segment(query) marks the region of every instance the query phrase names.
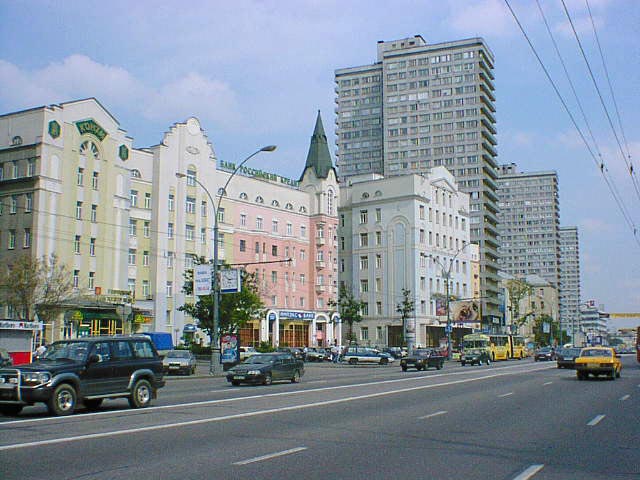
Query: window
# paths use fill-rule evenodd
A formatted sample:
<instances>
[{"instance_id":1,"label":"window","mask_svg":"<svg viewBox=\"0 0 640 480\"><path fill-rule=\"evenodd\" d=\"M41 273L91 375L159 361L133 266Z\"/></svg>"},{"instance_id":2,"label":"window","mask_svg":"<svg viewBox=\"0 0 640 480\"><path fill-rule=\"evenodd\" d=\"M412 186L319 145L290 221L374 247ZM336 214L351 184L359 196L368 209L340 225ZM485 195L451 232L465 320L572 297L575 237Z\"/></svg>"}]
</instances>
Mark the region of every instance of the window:
<instances>
[{"instance_id":1,"label":"window","mask_svg":"<svg viewBox=\"0 0 640 480\"><path fill-rule=\"evenodd\" d=\"M262 230L263 228L263 221L262 217L257 217L256 220L256 230Z\"/></svg>"},{"instance_id":2,"label":"window","mask_svg":"<svg viewBox=\"0 0 640 480\"><path fill-rule=\"evenodd\" d=\"M31 244L31 229L29 228L25 228L24 231L24 240L23 247L26 248L30 248Z\"/></svg>"},{"instance_id":3,"label":"window","mask_svg":"<svg viewBox=\"0 0 640 480\"><path fill-rule=\"evenodd\" d=\"M15 178L19 178L19 168L18 163L19 162L15 161L13 162L12 163L12 178L17 179Z\"/></svg>"},{"instance_id":4,"label":"window","mask_svg":"<svg viewBox=\"0 0 640 480\"><path fill-rule=\"evenodd\" d=\"M277 282L277 271L272 271L271 274L271 282L272 284L276 284Z\"/></svg>"},{"instance_id":5,"label":"window","mask_svg":"<svg viewBox=\"0 0 640 480\"><path fill-rule=\"evenodd\" d=\"M376 208L375 215L376 213L376 222L380 222L382 221L381 214L381 210L380 208Z\"/></svg>"},{"instance_id":6,"label":"window","mask_svg":"<svg viewBox=\"0 0 640 480\"><path fill-rule=\"evenodd\" d=\"M135 266L136 262L137 250L135 249L129 249L128 252L128 265L130 265Z\"/></svg>"},{"instance_id":7,"label":"window","mask_svg":"<svg viewBox=\"0 0 640 480\"><path fill-rule=\"evenodd\" d=\"M306 230L306 226L302 225L300 228L300 234L301 238L306 238L307 236Z\"/></svg>"},{"instance_id":8,"label":"window","mask_svg":"<svg viewBox=\"0 0 640 480\"><path fill-rule=\"evenodd\" d=\"M81 236L77 235L74 238L74 253L76 254L80 254L80 246Z\"/></svg>"},{"instance_id":9,"label":"window","mask_svg":"<svg viewBox=\"0 0 640 480\"><path fill-rule=\"evenodd\" d=\"M149 251L143 251L143 266L149 266Z\"/></svg>"},{"instance_id":10,"label":"window","mask_svg":"<svg viewBox=\"0 0 640 480\"><path fill-rule=\"evenodd\" d=\"M376 267L377 269L381 269L382 267L382 255L380 254L376 254Z\"/></svg>"},{"instance_id":11,"label":"window","mask_svg":"<svg viewBox=\"0 0 640 480\"><path fill-rule=\"evenodd\" d=\"M29 193L25 194L25 213L28 213L32 211L33 205L33 195L32 193Z\"/></svg>"},{"instance_id":12,"label":"window","mask_svg":"<svg viewBox=\"0 0 640 480\"><path fill-rule=\"evenodd\" d=\"M130 198L131 206L133 207L137 207L138 197L138 191L134 190L131 190L130 193Z\"/></svg>"},{"instance_id":13,"label":"window","mask_svg":"<svg viewBox=\"0 0 640 480\"><path fill-rule=\"evenodd\" d=\"M293 235L292 228L293 228L292 223L287 223L286 228L286 235L291 236Z\"/></svg>"},{"instance_id":14,"label":"window","mask_svg":"<svg viewBox=\"0 0 640 480\"><path fill-rule=\"evenodd\" d=\"M73 273L73 280L72 278L74 288L78 288L79 284L79 275L80 271L78 270L74 270Z\"/></svg>"},{"instance_id":15,"label":"window","mask_svg":"<svg viewBox=\"0 0 640 480\"><path fill-rule=\"evenodd\" d=\"M196 184L196 171L188 169L186 175L186 182L188 186L195 186Z\"/></svg>"},{"instance_id":16,"label":"window","mask_svg":"<svg viewBox=\"0 0 640 480\"><path fill-rule=\"evenodd\" d=\"M97 205L93 204L91 208L91 210L90 219L92 223L96 223L97 221Z\"/></svg>"},{"instance_id":17,"label":"window","mask_svg":"<svg viewBox=\"0 0 640 480\"><path fill-rule=\"evenodd\" d=\"M94 289L95 285L95 272L89 272L88 283L88 288L92 290Z\"/></svg>"},{"instance_id":18,"label":"window","mask_svg":"<svg viewBox=\"0 0 640 480\"><path fill-rule=\"evenodd\" d=\"M239 243L239 246L240 252L245 252L246 250L246 240L241 239Z\"/></svg>"},{"instance_id":19,"label":"window","mask_svg":"<svg viewBox=\"0 0 640 480\"><path fill-rule=\"evenodd\" d=\"M217 214L217 218L219 223L224 223L225 221L225 209L223 208L219 208Z\"/></svg>"},{"instance_id":20,"label":"window","mask_svg":"<svg viewBox=\"0 0 640 480\"><path fill-rule=\"evenodd\" d=\"M31 176L30 177L35 175L35 170L36 164L34 159L30 159L28 160L27 169L27 176Z\"/></svg>"},{"instance_id":21,"label":"window","mask_svg":"<svg viewBox=\"0 0 640 480\"><path fill-rule=\"evenodd\" d=\"M361 332L361 340L368 340L369 338L369 332L368 327L364 327L364 326L360 328Z\"/></svg>"},{"instance_id":22,"label":"window","mask_svg":"<svg viewBox=\"0 0 640 480\"><path fill-rule=\"evenodd\" d=\"M99 173L97 172L93 172L92 179L92 189L94 190L98 190Z\"/></svg>"},{"instance_id":23,"label":"window","mask_svg":"<svg viewBox=\"0 0 640 480\"><path fill-rule=\"evenodd\" d=\"M271 250L271 251L272 256L277 256L278 254L278 249L277 245L272 245Z\"/></svg>"},{"instance_id":24,"label":"window","mask_svg":"<svg viewBox=\"0 0 640 480\"><path fill-rule=\"evenodd\" d=\"M242 226L246 226L247 222L247 215L245 214L240 214L240 225Z\"/></svg>"},{"instance_id":25,"label":"window","mask_svg":"<svg viewBox=\"0 0 640 480\"><path fill-rule=\"evenodd\" d=\"M380 231L376 231L375 234L376 241L376 245L382 245L382 232Z\"/></svg>"},{"instance_id":26,"label":"window","mask_svg":"<svg viewBox=\"0 0 640 480\"><path fill-rule=\"evenodd\" d=\"M130 293L135 296L136 282L135 278L129 278L127 284L127 288Z\"/></svg>"},{"instance_id":27,"label":"window","mask_svg":"<svg viewBox=\"0 0 640 480\"><path fill-rule=\"evenodd\" d=\"M82 203L81 201L77 201L76 204L76 219L82 220ZM14 213L16 212L11 212Z\"/></svg>"},{"instance_id":28,"label":"window","mask_svg":"<svg viewBox=\"0 0 640 480\"><path fill-rule=\"evenodd\" d=\"M193 225L189 224L185 225L185 236L187 241L193 241L194 237L195 229Z\"/></svg>"},{"instance_id":29,"label":"window","mask_svg":"<svg viewBox=\"0 0 640 480\"><path fill-rule=\"evenodd\" d=\"M360 280L360 292L362 293L366 293L369 291L368 284L368 280L364 279L362 280Z\"/></svg>"},{"instance_id":30,"label":"window","mask_svg":"<svg viewBox=\"0 0 640 480\"><path fill-rule=\"evenodd\" d=\"M368 221L368 211L366 210L360 210L360 224L366 224Z\"/></svg>"},{"instance_id":31,"label":"window","mask_svg":"<svg viewBox=\"0 0 640 480\"><path fill-rule=\"evenodd\" d=\"M170 240L171 239L174 237L174 224L170 222L167 227L167 236Z\"/></svg>"},{"instance_id":32,"label":"window","mask_svg":"<svg viewBox=\"0 0 640 480\"><path fill-rule=\"evenodd\" d=\"M147 280L143 280L142 283L142 293L143 299L148 299L146 298L150 297L150 288L149 281ZM141 344L144 344L146 342L141 342Z\"/></svg>"},{"instance_id":33,"label":"window","mask_svg":"<svg viewBox=\"0 0 640 480\"><path fill-rule=\"evenodd\" d=\"M151 209L151 193L145 193L144 208L147 209Z\"/></svg>"},{"instance_id":34,"label":"window","mask_svg":"<svg viewBox=\"0 0 640 480\"><path fill-rule=\"evenodd\" d=\"M207 215L207 202L205 201L201 201L201 215L202 217L206 217Z\"/></svg>"},{"instance_id":35,"label":"window","mask_svg":"<svg viewBox=\"0 0 640 480\"><path fill-rule=\"evenodd\" d=\"M195 214L195 205L196 199L193 197L186 197L185 212L191 214Z\"/></svg>"},{"instance_id":36,"label":"window","mask_svg":"<svg viewBox=\"0 0 640 480\"><path fill-rule=\"evenodd\" d=\"M95 250L96 242L96 238L90 238L90 245L89 252L90 256L95 256Z\"/></svg>"},{"instance_id":37,"label":"window","mask_svg":"<svg viewBox=\"0 0 640 480\"><path fill-rule=\"evenodd\" d=\"M84 175L84 168L80 167L79 167L77 171L77 184L78 186L82 186L83 185Z\"/></svg>"},{"instance_id":38,"label":"window","mask_svg":"<svg viewBox=\"0 0 640 480\"><path fill-rule=\"evenodd\" d=\"M360 259L360 270L367 270L368 268L368 256L361 256Z\"/></svg>"},{"instance_id":39,"label":"window","mask_svg":"<svg viewBox=\"0 0 640 480\"><path fill-rule=\"evenodd\" d=\"M10 231L9 229L8 245L8 249L15 249L16 239L16 231L12 229Z\"/></svg>"},{"instance_id":40,"label":"window","mask_svg":"<svg viewBox=\"0 0 640 480\"><path fill-rule=\"evenodd\" d=\"M383 311L382 310L382 302L378 301L377 303L376 301L376 315L382 315ZM380 327L377 327L378 331L377 334L378 340L382 339L382 327L378 326Z\"/></svg>"},{"instance_id":41,"label":"window","mask_svg":"<svg viewBox=\"0 0 640 480\"><path fill-rule=\"evenodd\" d=\"M175 198L174 194L169 194L168 199L168 210L170 211L174 211L175 207Z\"/></svg>"},{"instance_id":42,"label":"window","mask_svg":"<svg viewBox=\"0 0 640 480\"><path fill-rule=\"evenodd\" d=\"M173 281L167 281L166 284L166 297L170 298L171 297L173 296Z\"/></svg>"},{"instance_id":43,"label":"window","mask_svg":"<svg viewBox=\"0 0 640 480\"><path fill-rule=\"evenodd\" d=\"M175 253L176 252L168 251L167 254L167 268L172 268L174 267Z\"/></svg>"},{"instance_id":44,"label":"window","mask_svg":"<svg viewBox=\"0 0 640 480\"><path fill-rule=\"evenodd\" d=\"M306 285L305 284L306 277L305 274L300 274L299 276L300 280L300 284L302 285Z\"/></svg>"},{"instance_id":45,"label":"window","mask_svg":"<svg viewBox=\"0 0 640 480\"><path fill-rule=\"evenodd\" d=\"M150 236L150 222L148 221L144 221L143 226L143 234L145 238L149 238Z\"/></svg>"},{"instance_id":46,"label":"window","mask_svg":"<svg viewBox=\"0 0 640 480\"><path fill-rule=\"evenodd\" d=\"M368 233L361 233L359 237L360 239L360 247L367 247L368 245Z\"/></svg>"},{"instance_id":47,"label":"window","mask_svg":"<svg viewBox=\"0 0 640 480\"><path fill-rule=\"evenodd\" d=\"M200 243L203 245L207 244L206 243L206 228L201 228L200 231Z\"/></svg>"},{"instance_id":48,"label":"window","mask_svg":"<svg viewBox=\"0 0 640 480\"><path fill-rule=\"evenodd\" d=\"M276 219L272 220L272 233L278 233L278 220L274 220Z\"/></svg>"},{"instance_id":49,"label":"window","mask_svg":"<svg viewBox=\"0 0 640 480\"><path fill-rule=\"evenodd\" d=\"M137 220L133 219L130 219L129 222L129 236L135 237L136 235L137 237Z\"/></svg>"}]
</instances>

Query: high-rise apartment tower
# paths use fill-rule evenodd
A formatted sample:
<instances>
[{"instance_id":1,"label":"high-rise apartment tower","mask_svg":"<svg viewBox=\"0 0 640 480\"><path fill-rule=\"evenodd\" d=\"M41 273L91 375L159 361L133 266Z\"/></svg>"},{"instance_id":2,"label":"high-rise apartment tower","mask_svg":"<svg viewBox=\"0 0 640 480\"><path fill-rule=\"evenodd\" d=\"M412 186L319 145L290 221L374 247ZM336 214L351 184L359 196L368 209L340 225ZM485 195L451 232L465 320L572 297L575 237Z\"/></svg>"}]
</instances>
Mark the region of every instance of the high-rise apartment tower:
<instances>
[{"instance_id":1,"label":"high-rise apartment tower","mask_svg":"<svg viewBox=\"0 0 640 480\"><path fill-rule=\"evenodd\" d=\"M386 176L428 173L432 167L444 166L454 175L461 190L470 195L471 241L480 246L481 284L481 299L484 306L485 321L497 321L498 276L498 229L496 139L493 74L494 56L482 38L474 38L428 45L420 35L403 39L378 42L376 64L339 69L335 71L337 114L336 122L337 162L341 181L362 173L377 173Z\"/></svg>"},{"instance_id":2,"label":"high-rise apartment tower","mask_svg":"<svg viewBox=\"0 0 640 480\"><path fill-rule=\"evenodd\" d=\"M579 242L578 229L574 226L568 226L559 228L560 238L560 286L559 290L560 298L560 318L564 329L573 335L578 329L580 317L580 275Z\"/></svg>"}]
</instances>

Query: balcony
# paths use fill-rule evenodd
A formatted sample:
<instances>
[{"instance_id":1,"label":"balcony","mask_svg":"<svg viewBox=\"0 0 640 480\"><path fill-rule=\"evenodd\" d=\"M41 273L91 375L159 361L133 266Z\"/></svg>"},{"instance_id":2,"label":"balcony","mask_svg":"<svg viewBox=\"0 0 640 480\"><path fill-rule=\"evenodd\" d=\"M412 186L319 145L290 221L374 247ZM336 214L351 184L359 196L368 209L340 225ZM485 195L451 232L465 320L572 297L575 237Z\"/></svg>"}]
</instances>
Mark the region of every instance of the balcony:
<instances>
[{"instance_id":1,"label":"balcony","mask_svg":"<svg viewBox=\"0 0 640 480\"><path fill-rule=\"evenodd\" d=\"M495 106L494 106L492 101L489 100L490 96L488 99L487 96L481 94L480 97L481 102L485 104L490 111L494 113L496 112Z\"/></svg>"},{"instance_id":2,"label":"balcony","mask_svg":"<svg viewBox=\"0 0 640 480\"><path fill-rule=\"evenodd\" d=\"M494 125L486 118L481 118L481 122L493 135L497 134L497 131Z\"/></svg>"},{"instance_id":3,"label":"balcony","mask_svg":"<svg viewBox=\"0 0 640 480\"><path fill-rule=\"evenodd\" d=\"M324 269L326 265L324 261L318 260L315 263L316 270L317 269Z\"/></svg>"},{"instance_id":4,"label":"balcony","mask_svg":"<svg viewBox=\"0 0 640 480\"><path fill-rule=\"evenodd\" d=\"M497 145L497 141L493 135L487 130L482 130L482 136L494 146Z\"/></svg>"},{"instance_id":5,"label":"balcony","mask_svg":"<svg viewBox=\"0 0 640 480\"><path fill-rule=\"evenodd\" d=\"M480 110L483 115L487 117L492 125L496 123L496 119L494 115L483 105Z\"/></svg>"},{"instance_id":6,"label":"balcony","mask_svg":"<svg viewBox=\"0 0 640 480\"><path fill-rule=\"evenodd\" d=\"M491 91L495 91L495 87L493 83L489 77L485 72L486 71L481 70L480 72L480 76L482 80L484 80Z\"/></svg>"},{"instance_id":7,"label":"balcony","mask_svg":"<svg viewBox=\"0 0 640 480\"><path fill-rule=\"evenodd\" d=\"M494 80L495 78L492 72L493 65L483 56L481 54L481 59L479 63L480 68L492 79L490 80Z\"/></svg>"},{"instance_id":8,"label":"balcony","mask_svg":"<svg viewBox=\"0 0 640 480\"><path fill-rule=\"evenodd\" d=\"M327 286L322 284L317 284L316 283L315 288L316 293L323 293L327 291Z\"/></svg>"},{"instance_id":9,"label":"balcony","mask_svg":"<svg viewBox=\"0 0 640 480\"><path fill-rule=\"evenodd\" d=\"M495 97L491 91L485 84L481 83L480 84L480 90L486 94L489 99L493 102L495 102Z\"/></svg>"},{"instance_id":10,"label":"balcony","mask_svg":"<svg viewBox=\"0 0 640 480\"><path fill-rule=\"evenodd\" d=\"M326 241L324 237L315 237L316 239L316 245L318 246L322 246L326 244Z\"/></svg>"},{"instance_id":11,"label":"balcony","mask_svg":"<svg viewBox=\"0 0 640 480\"><path fill-rule=\"evenodd\" d=\"M482 144L483 148L487 151L494 157L496 157L498 154L495 148L490 144L486 141L483 141Z\"/></svg>"}]
</instances>

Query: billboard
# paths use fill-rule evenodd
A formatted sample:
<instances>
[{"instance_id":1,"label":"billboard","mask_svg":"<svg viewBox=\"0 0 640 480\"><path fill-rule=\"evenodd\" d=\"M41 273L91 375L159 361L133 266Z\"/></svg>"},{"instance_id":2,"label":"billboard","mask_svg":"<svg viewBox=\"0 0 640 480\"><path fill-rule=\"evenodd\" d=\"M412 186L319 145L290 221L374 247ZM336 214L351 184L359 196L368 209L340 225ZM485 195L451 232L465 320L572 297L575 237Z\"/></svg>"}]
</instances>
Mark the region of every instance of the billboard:
<instances>
[{"instance_id":1,"label":"billboard","mask_svg":"<svg viewBox=\"0 0 640 480\"><path fill-rule=\"evenodd\" d=\"M480 322L480 311L478 303L472 300L465 300L461 301L450 302L451 316L451 320L454 322Z\"/></svg>"},{"instance_id":2,"label":"billboard","mask_svg":"<svg viewBox=\"0 0 640 480\"><path fill-rule=\"evenodd\" d=\"M444 298L437 298L435 299L436 309L436 315L439 316L444 316L448 313L447 312L446 302Z\"/></svg>"},{"instance_id":3,"label":"billboard","mask_svg":"<svg viewBox=\"0 0 640 480\"><path fill-rule=\"evenodd\" d=\"M205 264L200 265L196 265L194 268L194 293L199 296L211 294L211 265Z\"/></svg>"}]
</instances>

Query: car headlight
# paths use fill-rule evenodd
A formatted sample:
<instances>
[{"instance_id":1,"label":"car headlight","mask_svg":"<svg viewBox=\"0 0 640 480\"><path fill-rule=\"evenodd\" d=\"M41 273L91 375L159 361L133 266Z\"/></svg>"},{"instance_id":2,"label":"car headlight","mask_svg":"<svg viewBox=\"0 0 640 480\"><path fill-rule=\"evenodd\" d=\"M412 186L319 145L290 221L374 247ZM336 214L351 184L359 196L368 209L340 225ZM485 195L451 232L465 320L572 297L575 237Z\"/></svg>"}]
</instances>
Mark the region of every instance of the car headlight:
<instances>
[{"instance_id":1,"label":"car headlight","mask_svg":"<svg viewBox=\"0 0 640 480\"><path fill-rule=\"evenodd\" d=\"M249 375L260 375L262 372L259 370L250 370L246 373Z\"/></svg>"},{"instance_id":2,"label":"car headlight","mask_svg":"<svg viewBox=\"0 0 640 480\"><path fill-rule=\"evenodd\" d=\"M23 372L22 375L22 382L32 384L43 384L49 382L51 379L51 374L48 372Z\"/></svg>"}]
</instances>

